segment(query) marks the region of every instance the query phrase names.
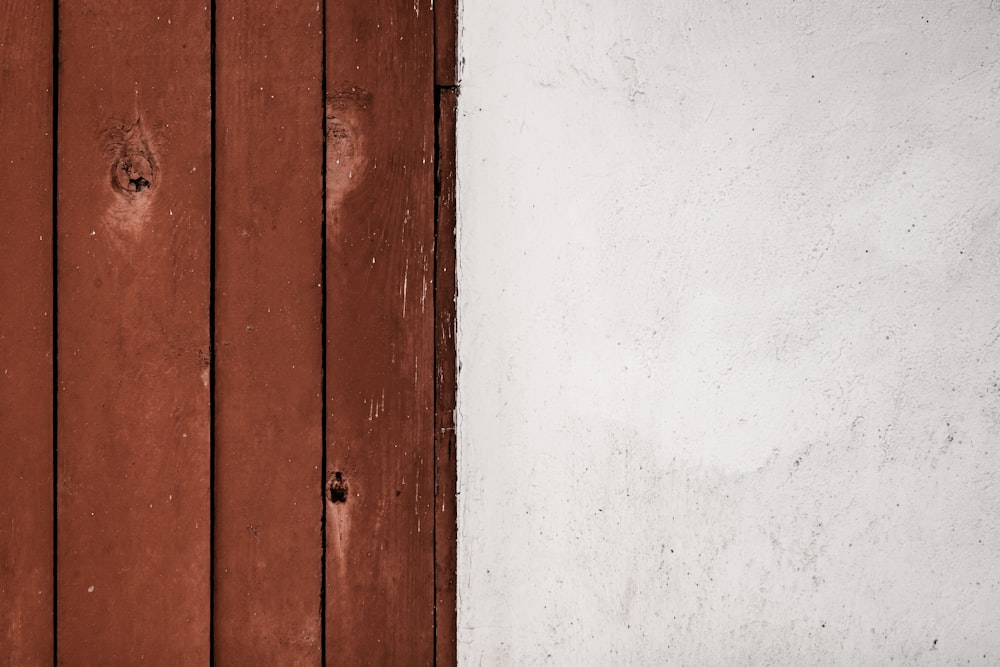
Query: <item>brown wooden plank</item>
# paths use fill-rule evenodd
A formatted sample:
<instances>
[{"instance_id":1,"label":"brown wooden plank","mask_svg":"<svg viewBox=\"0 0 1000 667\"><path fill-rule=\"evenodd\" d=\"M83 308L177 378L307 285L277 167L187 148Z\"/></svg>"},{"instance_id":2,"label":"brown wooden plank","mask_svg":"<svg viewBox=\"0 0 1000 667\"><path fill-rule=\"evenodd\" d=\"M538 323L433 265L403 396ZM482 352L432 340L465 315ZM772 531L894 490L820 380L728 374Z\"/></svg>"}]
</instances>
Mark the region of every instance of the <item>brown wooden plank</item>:
<instances>
[{"instance_id":1,"label":"brown wooden plank","mask_svg":"<svg viewBox=\"0 0 1000 667\"><path fill-rule=\"evenodd\" d=\"M52 343L52 163L53 17L52 4L21 0L0 6L0 252L0 665L41 665L52 661L53 631Z\"/></svg>"},{"instance_id":2,"label":"brown wooden plank","mask_svg":"<svg viewBox=\"0 0 1000 667\"><path fill-rule=\"evenodd\" d=\"M215 559L214 654L217 665L313 665L321 663L322 518L323 514L322 355L323 85L323 10L316 2L246 3L241 0L219 0L216 11L216 289Z\"/></svg>"},{"instance_id":3,"label":"brown wooden plank","mask_svg":"<svg viewBox=\"0 0 1000 667\"><path fill-rule=\"evenodd\" d=\"M431 664L434 658L434 536L433 309L434 147L433 17L429 0L402 3L385 0L327 2L327 321L328 469L330 484L327 506L326 577L327 660L332 664Z\"/></svg>"},{"instance_id":4,"label":"brown wooden plank","mask_svg":"<svg viewBox=\"0 0 1000 667\"><path fill-rule=\"evenodd\" d=\"M435 526L436 566L436 665L457 665L456 571L457 561L457 477L456 438L454 412L456 407L456 351L455 347L456 307L456 164L455 141L457 93L454 89L443 88L438 90L438 161L437 165L438 181L435 277L435 341L436 393L435 406L436 444Z\"/></svg>"},{"instance_id":5,"label":"brown wooden plank","mask_svg":"<svg viewBox=\"0 0 1000 667\"><path fill-rule=\"evenodd\" d=\"M436 85L444 87L458 86L458 0L435 0L434 4L435 22L435 72Z\"/></svg>"},{"instance_id":6,"label":"brown wooden plank","mask_svg":"<svg viewBox=\"0 0 1000 667\"><path fill-rule=\"evenodd\" d=\"M166 0L155 4L105 0L75 0L60 3L60 44L58 190L58 453L57 656L60 664L205 664L209 658L210 598L210 506L209 327L211 194L210 15L208 5Z\"/></svg>"}]
</instances>

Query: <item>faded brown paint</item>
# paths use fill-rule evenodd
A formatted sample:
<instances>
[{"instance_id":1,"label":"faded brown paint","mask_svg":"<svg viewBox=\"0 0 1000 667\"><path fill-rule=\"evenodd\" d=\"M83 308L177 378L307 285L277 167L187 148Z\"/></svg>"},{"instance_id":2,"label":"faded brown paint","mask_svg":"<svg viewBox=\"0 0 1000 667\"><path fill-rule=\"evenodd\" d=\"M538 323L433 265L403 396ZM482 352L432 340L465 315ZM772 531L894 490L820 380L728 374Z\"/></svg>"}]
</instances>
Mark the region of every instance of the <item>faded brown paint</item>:
<instances>
[{"instance_id":1,"label":"faded brown paint","mask_svg":"<svg viewBox=\"0 0 1000 667\"><path fill-rule=\"evenodd\" d=\"M53 523L52 494L52 125L52 3L7 2L0 13L0 267L0 611L0 665L45 665L52 660L53 607L52 602Z\"/></svg>"},{"instance_id":2,"label":"faded brown paint","mask_svg":"<svg viewBox=\"0 0 1000 667\"><path fill-rule=\"evenodd\" d=\"M438 177L435 279L435 426L436 442L435 447L436 469L435 507L436 657L438 665L457 665L456 571L457 557L457 475L455 417L456 395L456 351L455 347L456 307L456 232L455 129L457 106L457 92L451 88L438 91Z\"/></svg>"},{"instance_id":3,"label":"faded brown paint","mask_svg":"<svg viewBox=\"0 0 1000 667\"><path fill-rule=\"evenodd\" d=\"M214 653L216 665L317 665L321 662L322 482L322 243L323 189L322 10L315 2L255 3L227 0L217 2L216 57L216 199L215 526Z\"/></svg>"},{"instance_id":4,"label":"faded brown paint","mask_svg":"<svg viewBox=\"0 0 1000 667\"><path fill-rule=\"evenodd\" d=\"M435 0L434 6L435 18L435 82L437 86L446 87L458 86L458 0Z\"/></svg>"},{"instance_id":5,"label":"faded brown paint","mask_svg":"<svg viewBox=\"0 0 1000 667\"><path fill-rule=\"evenodd\" d=\"M327 83L332 132L338 132L337 105L348 100L356 115L353 156L340 152L338 136L328 136L328 174L334 178L333 166L346 159L363 166L351 170L347 185L331 180L329 188L343 195L330 200L327 212L327 315L328 473L333 483L337 471L348 490L345 502L327 501L326 647L330 664L431 664L434 660L434 434L433 411L434 379L433 237L434 229L434 21L429 0L403 3L376 0L363 3L327 2Z\"/></svg>"},{"instance_id":6,"label":"faded brown paint","mask_svg":"<svg viewBox=\"0 0 1000 667\"><path fill-rule=\"evenodd\" d=\"M205 664L209 657L210 557L209 438L210 100L210 15L207 7L173 0L156 3L69 1L60 4L58 255L58 658L59 664ZM119 187L120 162L138 155L154 166L152 186L133 193Z\"/></svg>"}]
</instances>

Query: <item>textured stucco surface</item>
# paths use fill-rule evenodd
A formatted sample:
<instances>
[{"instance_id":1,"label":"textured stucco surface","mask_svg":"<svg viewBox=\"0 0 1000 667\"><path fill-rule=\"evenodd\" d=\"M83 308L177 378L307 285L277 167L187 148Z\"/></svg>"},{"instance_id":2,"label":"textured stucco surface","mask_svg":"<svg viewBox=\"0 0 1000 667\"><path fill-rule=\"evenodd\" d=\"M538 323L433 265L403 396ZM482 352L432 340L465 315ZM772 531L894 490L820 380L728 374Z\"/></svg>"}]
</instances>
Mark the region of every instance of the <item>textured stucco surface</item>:
<instances>
[{"instance_id":1,"label":"textured stucco surface","mask_svg":"<svg viewBox=\"0 0 1000 667\"><path fill-rule=\"evenodd\" d=\"M969 0L886 2L575 0L463 1L463 70L459 126L460 581L459 640L463 664L613 664L760 665L1000 664L1000 2Z\"/></svg>"}]
</instances>

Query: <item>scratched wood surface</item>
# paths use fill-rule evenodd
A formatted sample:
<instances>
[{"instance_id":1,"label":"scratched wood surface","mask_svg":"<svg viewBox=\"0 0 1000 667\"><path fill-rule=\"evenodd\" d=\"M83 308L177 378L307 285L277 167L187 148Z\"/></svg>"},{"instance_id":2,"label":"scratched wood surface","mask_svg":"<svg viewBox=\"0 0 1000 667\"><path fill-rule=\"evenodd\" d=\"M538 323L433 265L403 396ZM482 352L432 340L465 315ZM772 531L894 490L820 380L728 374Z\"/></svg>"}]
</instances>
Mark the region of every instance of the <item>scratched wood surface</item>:
<instances>
[{"instance_id":1,"label":"scratched wood surface","mask_svg":"<svg viewBox=\"0 0 1000 667\"><path fill-rule=\"evenodd\" d=\"M52 409L52 247L53 15L51 3L7 2L0 13L0 245L0 611L0 665L48 664L52 657L53 610Z\"/></svg>"},{"instance_id":2,"label":"scratched wood surface","mask_svg":"<svg viewBox=\"0 0 1000 667\"><path fill-rule=\"evenodd\" d=\"M77 0L60 3L58 131L58 460L57 647L59 664L205 664L209 658L210 596L210 476L209 329L211 196L210 15L207 6L172 0L152 4L115 0Z\"/></svg>"},{"instance_id":3,"label":"scratched wood surface","mask_svg":"<svg viewBox=\"0 0 1000 667\"><path fill-rule=\"evenodd\" d=\"M328 465L326 615L327 658L333 664L431 664L434 659L434 428L433 417L434 371L433 271L434 267L434 21L429 0L410 2L375 1L327 4L327 323Z\"/></svg>"},{"instance_id":4,"label":"scratched wood surface","mask_svg":"<svg viewBox=\"0 0 1000 667\"><path fill-rule=\"evenodd\" d=\"M54 3L0 2L0 202L0 400L0 664L66 664L373 664L455 664L454 228L455 2L342 2L149 4L87 0Z\"/></svg>"},{"instance_id":5,"label":"scratched wood surface","mask_svg":"<svg viewBox=\"0 0 1000 667\"><path fill-rule=\"evenodd\" d=\"M323 136L322 65L323 43L322 8L310 0L276 4L221 0L216 5L216 207L215 518L214 657L217 665L320 665L323 485L322 387L323 379L322 304Z\"/></svg>"}]
</instances>

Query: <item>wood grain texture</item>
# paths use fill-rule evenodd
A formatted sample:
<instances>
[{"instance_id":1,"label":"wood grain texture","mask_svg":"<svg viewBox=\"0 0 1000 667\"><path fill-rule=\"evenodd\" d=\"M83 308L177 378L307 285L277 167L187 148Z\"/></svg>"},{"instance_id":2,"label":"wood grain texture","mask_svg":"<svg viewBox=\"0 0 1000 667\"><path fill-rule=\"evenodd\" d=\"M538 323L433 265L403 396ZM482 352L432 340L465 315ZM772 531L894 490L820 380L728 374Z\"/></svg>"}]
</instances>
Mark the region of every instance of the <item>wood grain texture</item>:
<instances>
[{"instance_id":1,"label":"wood grain texture","mask_svg":"<svg viewBox=\"0 0 1000 667\"><path fill-rule=\"evenodd\" d=\"M58 447L58 663L63 664L206 664L209 658L210 596L209 292L210 268L210 8L174 0L146 3L73 0L60 3L60 44L58 190L58 352L59 374Z\"/></svg>"},{"instance_id":2,"label":"wood grain texture","mask_svg":"<svg viewBox=\"0 0 1000 667\"><path fill-rule=\"evenodd\" d=\"M322 308L323 132L322 63L323 45L322 8L314 2L259 3L219 0L216 10L216 289L215 558L214 652L216 665L318 665L321 661L321 627L323 480L322 392L323 374Z\"/></svg>"},{"instance_id":3,"label":"wood grain texture","mask_svg":"<svg viewBox=\"0 0 1000 667\"><path fill-rule=\"evenodd\" d=\"M327 501L326 656L330 664L431 664L434 659L434 424L433 291L434 163L433 15L429 1L327 3L327 291L328 470L332 488Z\"/></svg>"},{"instance_id":4,"label":"wood grain texture","mask_svg":"<svg viewBox=\"0 0 1000 667\"><path fill-rule=\"evenodd\" d=\"M455 418L457 377L455 339L456 315L456 164L455 141L457 93L454 89L444 88L438 90L437 226L435 252L435 375L436 389L435 408L436 458L435 516L436 665L457 665L457 608L456 585L457 550L457 472Z\"/></svg>"},{"instance_id":5,"label":"wood grain texture","mask_svg":"<svg viewBox=\"0 0 1000 667\"><path fill-rule=\"evenodd\" d=\"M434 6L435 20L435 84L444 87L453 87L458 85L458 13L459 5L458 0L435 0Z\"/></svg>"},{"instance_id":6,"label":"wood grain texture","mask_svg":"<svg viewBox=\"0 0 1000 667\"><path fill-rule=\"evenodd\" d=\"M52 292L53 17L52 4L20 1L0 5L0 185L0 409L0 643L0 665L46 664L52 660L53 625L52 364Z\"/></svg>"}]
</instances>

